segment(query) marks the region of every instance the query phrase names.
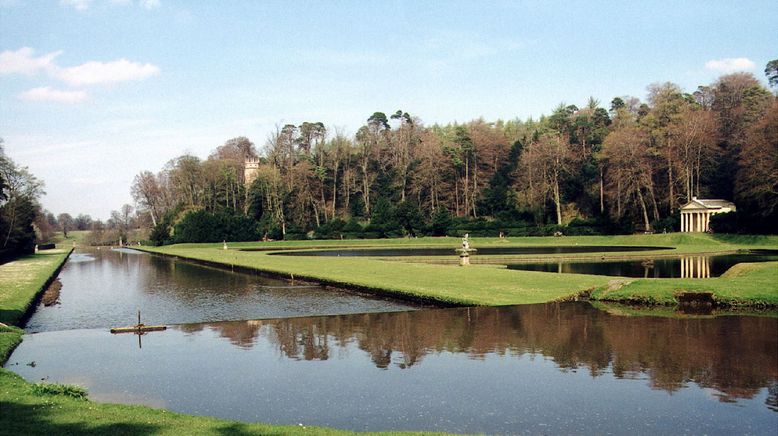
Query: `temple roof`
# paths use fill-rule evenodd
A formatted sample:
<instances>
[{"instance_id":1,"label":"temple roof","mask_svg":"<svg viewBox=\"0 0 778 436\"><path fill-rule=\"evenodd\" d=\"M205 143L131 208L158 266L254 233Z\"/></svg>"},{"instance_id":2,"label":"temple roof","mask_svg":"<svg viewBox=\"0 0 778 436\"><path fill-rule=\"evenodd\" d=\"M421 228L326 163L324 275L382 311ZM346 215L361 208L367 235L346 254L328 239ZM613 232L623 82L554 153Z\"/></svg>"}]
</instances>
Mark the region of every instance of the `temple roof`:
<instances>
[{"instance_id":1,"label":"temple roof","mask_svg":"<svg viewBox=\"0 0 778 436\"><path fill-rule=\"evenodd\" d=\"M687 209L695 209L718 210L725 208L735 210L736 208L735 204L729 201L721 199L700 199L693 197L692 201L686 204L681 207L682 210Z\"/></svg>"}]
</instances>

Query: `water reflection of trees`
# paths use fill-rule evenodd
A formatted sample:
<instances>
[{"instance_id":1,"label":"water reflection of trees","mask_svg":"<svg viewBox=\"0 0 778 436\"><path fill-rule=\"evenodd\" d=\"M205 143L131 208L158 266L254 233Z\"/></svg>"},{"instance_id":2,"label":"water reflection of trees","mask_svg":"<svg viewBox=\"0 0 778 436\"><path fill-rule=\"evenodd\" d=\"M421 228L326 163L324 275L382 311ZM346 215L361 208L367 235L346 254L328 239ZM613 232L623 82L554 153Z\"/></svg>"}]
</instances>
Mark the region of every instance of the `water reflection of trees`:
<instances>
[{"instance_id":1,"label":"water reflection of trees","mask_svg":"<svg viewBox=\"0 0 778 436\"><path fill-rule=\"evenodd\" d=\"M343 350L352 343L369 355L378 368L407 368L421 363L426 355L444 352L463 353L472 359L484 359L487 355L518 356L526 354L541 354L552 359L564 371L586 369L593 376L599 376L609 370L618 378L640 378L648 376L652 387L673 392L692 382L702 387L716 389L721 401L732 401L738 398L752 398L761 388L769 387L768 403L775 403L778 378L778 341L776 335L778 319L756 317L726 317L711 319L632 318L613 316L584 304L550 304L499 308L468 308L259 321L221 323L209 325L237 346L250 347L257 341L265 340L274 345L282 355L298 360L327 360L335 350Z\"/></svg>"}]
</instances>

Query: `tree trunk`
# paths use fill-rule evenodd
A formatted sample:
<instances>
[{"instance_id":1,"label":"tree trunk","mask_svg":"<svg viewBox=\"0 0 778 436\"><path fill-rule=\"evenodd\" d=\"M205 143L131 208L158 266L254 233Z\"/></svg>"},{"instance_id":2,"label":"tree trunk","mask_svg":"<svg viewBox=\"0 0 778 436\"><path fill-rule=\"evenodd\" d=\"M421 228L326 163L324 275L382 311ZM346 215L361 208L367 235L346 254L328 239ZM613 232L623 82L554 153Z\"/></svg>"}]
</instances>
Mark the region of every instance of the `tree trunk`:
<instances>
[{"instance_id":1,"label":"tree trunk","mask_svg":"<svg viewBox=\"0 0 778 436\"><path fill-rule=\"evenodd\" d=\"M477 219L476 202L476 196L478 191L477 186L478 169L477 164L477 156L474 156L473 169L473 194L471 198L471 205L473 213L473 217Z\"/></svg>"},{"instance_id":2,"label":"tree trunk","mask_svg":"<svg viewBox=\"0 0 778 436\"><path fill-rule=\"evenodd\" d=\"M647 208L642 194L640 188L636 186L636 192L638 196L640 206L641 206L645 229L646 233L650 231L650 226Z\"/></svg>"},{"instance_id":3,"label":"tree trunk","mask_svg":"<svg viewBox=\"0 0 778 436\"><path fill-rule=\"evenodd\" d=\"M458 180L455 180L455 214L458 218L460 216L459 207L459 190L458 188L459 184Z\"/></svg>"},{"instance_id":4,"label":"tree trunk","mask_svg":"<svg viewBox=\"0 0 778 436\"><path fill-rule=\"evenodd\" d=\"M16 199L12 200L13 204L11 208L11 219L9 223L8 233L7 234L3 245L4 249L7 245L14 228L16 215ZM66 239L67 237L67 233L65 228L63 228L63 232Z\"/></svg>"},{"instance_id":5,"label":"tree trunk","mask_svg":"<svg viewBox=\"0 0 778 436\"><path fill-rule=\"evenodd\" d=\"M553 187L553 193L556 212L557 221L557 225L562 225L561 206L561 202L559 186L558 178L554 176Z\"/></svg>"},{"instance_id":6,"label":"tree trunk","mask_svg":"<svg viewBox=\"0 0 778 436\"><path fill-rule=\"evenodd\" d=\"M333 171L332 199L332 211L330 219L334 219L336 215L337 185L337 179L339 164L339 162L334 164Z\"/></svg>"},{"instance_id":7,"label":"tree trunk","mask_svg":"<svg viewBox=\"0 0 778 436\"><path fill-rule=\"evenodd\" d=\"M668 197L668 213L671 214L674 207L674 185L673 172L673 168L672 161L668 155L668 186L669 190Z\"/></svg>"},{"instance_id":8,"label":"tree trunk","mask_svg":"<svg viewBox=\"0 0 778 436\"><path fill-rule=\"evenodd\" d=\"M659 220L659 216L658 207L655 195L654 196L653 182L651 179L650 173L648 176L648 181L647 185L651 202L653 215L655 220Z\"/></svg>"},{"instance_id":9,"label":"tree trunk","mask_svg":"<svg viewBox=\"0 0 778 436\"><path fill-rule=\"evenodd\" d=\"M317 228L321 226L319 212L320 214L319 209L315 200L314 202L312 197L311 200L311 206L313 210L315 218Z\"/></svg>"},{"instance_id":10,"label":"tree trunk","mask_svg":"<svg viewBox=\"0 0 778 436\"><path fill-rule=\"evenodd\" d=\"M370 214L370 206L369 187L368 170L366 163L362 165L362 191L364 206L364 211L369 220Z\"/></svg>"},{"instance_id":11,"label":"tree trunk","mask_svg":"<svg viewBox=\"0 0 778 436\"><path fill-rule=\"evenodd\" d=\"M600 207L600 214L603 215L605 210L604 205L604 184L603 175L604 169L602 165L600 166L599 177L599 185Z\"/></svg>"},{"instance_id":12,"label":"tree trunk","mask_svg":"<svg viewBox=\"0 0 778 436\"><path fill-rule=\"evenodd\" d=\"M465 179L463 188L464 202L464 208L465 216L469 215L469 202L468 198L469 184L469 158L467 158L465 162Z\"/></svg>"}]
</instances>

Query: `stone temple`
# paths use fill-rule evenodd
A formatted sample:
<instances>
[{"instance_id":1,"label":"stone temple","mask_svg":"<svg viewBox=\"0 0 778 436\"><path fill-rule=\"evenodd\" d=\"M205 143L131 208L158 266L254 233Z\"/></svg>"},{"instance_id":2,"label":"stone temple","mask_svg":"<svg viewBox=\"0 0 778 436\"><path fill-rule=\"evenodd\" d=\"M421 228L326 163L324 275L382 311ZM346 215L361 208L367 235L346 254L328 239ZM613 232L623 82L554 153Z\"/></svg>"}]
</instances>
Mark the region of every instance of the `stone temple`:
<instances>
[{"instance_id":1,"label":"stone temple","mask_svg":"<svg viewBox=\"0 0 778 436\"><path fill-rule=\"evenodd\" d=\"M718 199L699 199L696 197L692 197L693 200L681 207L681 232L707 232L710 228L710 217L716 214L736 211L735 205L730 201Z\"/></svg>"}]
</instances>

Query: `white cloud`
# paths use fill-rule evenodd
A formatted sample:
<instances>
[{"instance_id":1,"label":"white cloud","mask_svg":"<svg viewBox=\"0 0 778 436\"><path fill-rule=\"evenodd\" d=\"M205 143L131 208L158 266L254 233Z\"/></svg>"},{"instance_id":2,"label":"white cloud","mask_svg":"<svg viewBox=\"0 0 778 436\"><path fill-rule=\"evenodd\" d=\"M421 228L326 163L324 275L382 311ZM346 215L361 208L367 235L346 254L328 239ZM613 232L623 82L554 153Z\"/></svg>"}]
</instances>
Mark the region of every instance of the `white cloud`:
<instances>
[{"instance_id":1,"label":"white cloud","mask_svg":"<svg viewBox=\"0 0 778 436\"><path fill-rule=\"evenodd\" d=\"M140 5L144 8L148 10L154 9L159 7L160 5L160 0L140 0Z\"/></svg>"},{"instance_id":2,"label":"white cloud","mask_svg":"<svg viewBox=\"0 0 778 436\"><path fill-rule=\"evenodd\" d=\"M26 101L47 101L72 104L81 102L87 99L88 95L85 91L64 91L53 89L49 87L39 87L31 89L20 94L19 98Z\"/></svg>"},{"instance_id":3,"label":"white cloud","mask_svg":"<svg viewBox=\"0 0 778 436\"><path fill-rule=\"evenodd\" d=\"M142 80L152 76L158 75L160 71L158 67L149 63L142 64L124 59L109 62L91 61L76 66L63 68L55 64L55 58L62 54L62 51L53 52L35 58L35 51L27 46L14 51L7 50L0 53L0 75L7 74L16 74L33 75L42 70L52 77L65 82L73 86L79 86L127 81Z\"/></svg>"},{"instance_id":4,"label":"white cloud","mask_svg":"<svg viewBox=\"0 0 778 436\"><path fill-rule=\"evenodd\" d=\"M34 56L35 50L26 46L18 50L14 51L7 50L0 53L0 74L11 74L15 73L19 74L32 75L41 70L50 70L55 67L53 60L63 52L60 51L49 53L39 57Z\"/></svg>"},{"instance_id":5,"label":"white cloud","mask_svg":"<svg viewBox=\"0 0 778 436\"><path fill-rule=\"evenodd\" d=\"M60 0L60 5L64 6L72 7L80 12L89 8L93 0Z\"/></svg>"},{"instance_id":6,"label":"white cloud","mask_svg":"<svg viewBox=\"0 0 778 436\"><path fill-rule=\"evenodd\" d=\"M125 59L121 59L116 61L108 62L91 61L77 66L58 69L53 72L53 76L74 86L119 82L123 81L142 80L155 75L159 74L159 67L149 63L143 64L132 62Z\"/></svg>"},{"instance_id":7,"label":"white cloud","mask_svg":"<svg viewBox=\"0 0 778 436\"><path fill-rule=\"evenodd\" d=\"M752 71L756 66L754 62L747 58L726 58L722 59L718 59L707 61L705 64L705 68L710 70L717 71L721 73L727 74L739 71Z\"/></svg>"}]
</instances>

